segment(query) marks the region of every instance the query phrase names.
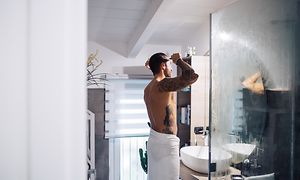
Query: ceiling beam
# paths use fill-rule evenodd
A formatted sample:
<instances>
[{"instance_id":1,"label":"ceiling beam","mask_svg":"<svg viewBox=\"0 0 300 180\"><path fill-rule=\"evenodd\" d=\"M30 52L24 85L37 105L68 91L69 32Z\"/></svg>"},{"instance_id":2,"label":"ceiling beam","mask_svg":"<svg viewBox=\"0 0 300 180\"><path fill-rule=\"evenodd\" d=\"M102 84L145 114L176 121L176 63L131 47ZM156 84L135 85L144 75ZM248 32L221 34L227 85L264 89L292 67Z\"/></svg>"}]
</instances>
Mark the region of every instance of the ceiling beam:
<instances>
[{"instance_id":1,"label":"ceiling beam","mask_svg":"<svg viewBox=\"0 0 300 180\"><path fill-rule=\"evenodd\" d=\"M161 19L160 14L164 10L172 3L175 1L173 0L153 0L150 7L147 10L142 20L139 24L131 38L128 42L127 57L132 58L136 57L137 55L150 38L153 32L155 32L155 31L160 20Z\"/></svg>"}]
</instances>

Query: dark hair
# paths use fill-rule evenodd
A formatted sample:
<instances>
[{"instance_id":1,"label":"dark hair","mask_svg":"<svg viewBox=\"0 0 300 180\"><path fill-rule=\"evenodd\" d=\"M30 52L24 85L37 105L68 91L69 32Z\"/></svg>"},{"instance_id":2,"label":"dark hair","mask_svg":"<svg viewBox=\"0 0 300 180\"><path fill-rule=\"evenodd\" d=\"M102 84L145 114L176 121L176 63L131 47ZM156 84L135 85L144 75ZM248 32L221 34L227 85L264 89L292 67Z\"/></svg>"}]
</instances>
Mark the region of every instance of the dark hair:
<instances>
[{"instance_id":1,"label":"dark hair","mask_svg":"<svg viewBox=\"0 0 300 180\"><path fill-rule=\"evenodd\" d=\"M166 59L166 57L167 55L163 53L159 52L160 53L156 53L151 56L149 60L149 65L151 70L153 74L154 75L158 74L160 71L160 67L161 63L163 63L169 61L169 59Z\"/></svg>"}]
</instances>

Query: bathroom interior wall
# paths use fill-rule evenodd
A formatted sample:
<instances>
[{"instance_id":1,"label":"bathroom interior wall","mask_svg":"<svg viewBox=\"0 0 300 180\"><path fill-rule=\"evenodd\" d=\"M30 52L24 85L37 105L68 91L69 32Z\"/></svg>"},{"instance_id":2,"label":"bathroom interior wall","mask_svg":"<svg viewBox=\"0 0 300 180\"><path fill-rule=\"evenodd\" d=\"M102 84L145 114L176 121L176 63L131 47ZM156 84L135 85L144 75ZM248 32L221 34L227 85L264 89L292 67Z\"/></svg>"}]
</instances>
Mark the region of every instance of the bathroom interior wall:
<instances>
[{"instance_id":1,"label":"bathroom interior wall","mask_svg":"<svg viewBox=\"0 0 300 180\"><path fill-rule=\"evenodd\" d=\"M185 54L187 50L187 47L195 47L195 55L198 56L202 56L206 54L209 49L210 25L209 18L207 18L207 21L206 21L192 34L186 36L190 38L187 38L186 42L185 42L181 45L182 49L182 53Z\"/></svg>"},{"instance_id":2,"label":"bathroom interior wall","mask_svg":"<svg viewBox=\"0 0 300 180\"><path fill-rule=\"evenodd\" d=\"M193 56L191 60L191 64L193 67L195 71L199 76L198 80L194 83L191 86L191 111L190 134L190 144L193 145L205 145L205 134L196 135L194 131L195 126L196 127L203 127L205 131L205 129L209 126L209 82L210 84L209 75L209 56Z\"/></svg>"},{"instance_id":3,"label":"bathroom interior wall","mask_svg":"<svg viewBox=\"0 0 300 180\"><path fill-rule=\"evenodd\" d=\"M240 142L253 143L262 150L261 155L256 157L262 168L252 172L252 175L274 172L276 179L292 179L292 172L292 135L293 120L292 111L292 103L291 98L293 93L294 71L296 55L296 49L295 44L297 5L295 0L255 0L251 1L241 0L213 14L212 19L212 68L213 74L212 89L212 145L218 147L230 142ZM259 71L262 75L262 79L258 80L264 83L265 90L265 94L261 96L247 91L242 85L242 81ZM281 105L275 107L272 103ZM251 105L247 110L245 105Z\"/></svg>"},{"instance_id":4,"label":"bathroom interior wall","mask_svg":"<svg viewBox=\"0 0 300 180\"><path fill-rule=\"evenodd\" d=\"M88 42L88 54L93 53L95 53L97 49L99 51L98 55L99 59L103 61L102 65L98 68L98 72L101 73L118 73L123 74L124 72L124 67L128 68L133 67L132 70L134 70L134 68L137 73L144 74L152 74L151 71L144 67L144 65L147 59L151 57L151 55L157 52L163 52L167 54L167 55L171 55L174 52L181 52L181 46L175 45L170 46L166 45L155 45L147 44L135 58L128 58L121 55L97 43L93 42L89 41L91 42Z\"/></svg>"}]
</instances>

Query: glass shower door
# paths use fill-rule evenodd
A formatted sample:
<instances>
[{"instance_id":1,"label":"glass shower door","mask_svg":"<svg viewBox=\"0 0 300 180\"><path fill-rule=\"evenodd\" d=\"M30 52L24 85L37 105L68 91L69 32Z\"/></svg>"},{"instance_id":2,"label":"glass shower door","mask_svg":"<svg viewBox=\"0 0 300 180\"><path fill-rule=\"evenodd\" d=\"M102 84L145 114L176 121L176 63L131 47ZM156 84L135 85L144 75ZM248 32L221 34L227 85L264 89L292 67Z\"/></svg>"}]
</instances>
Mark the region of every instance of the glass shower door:
<instances>
[{"instance_id":1,"label":"glass shower door","mask_svg":"<svg viewBox=\"0 0 300 180\"><path fill-rule=\"evenodd\" d=\"M210 122L211 138L211 178L229 177L233 175L240 175L244 178L250 177L265 176L274 179L294 179L294 152L296 108L297 82L298 63L296 47L299 39L299 24L297 14L299 2L295 0L240 0L219 11L212 14L211 19L211 59L212 81ZM228 161L228 153L231 155Z\"/></svg>"}]
</instances>

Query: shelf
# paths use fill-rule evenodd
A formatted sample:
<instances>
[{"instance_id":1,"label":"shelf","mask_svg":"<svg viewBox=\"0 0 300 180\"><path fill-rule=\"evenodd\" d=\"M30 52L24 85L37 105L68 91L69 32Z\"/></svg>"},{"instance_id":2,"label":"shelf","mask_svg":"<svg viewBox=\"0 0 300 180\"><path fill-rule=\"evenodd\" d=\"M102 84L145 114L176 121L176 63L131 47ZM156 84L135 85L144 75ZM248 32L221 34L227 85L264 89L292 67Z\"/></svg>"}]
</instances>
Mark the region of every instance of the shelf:
<instances>
[{"instance_id":1,"label":"shelf","mask_svg":"<svg viewBox=\"0 0 300 180\"><path fill-rule=\"evenodd\" d=\"M191 104L191 88L189 87L182 90L178 91L177 92L177 117L178 131L177 135L180 139L180 147L181 147L185 144L190 144L190 119L189 121L189 125L187 124L182 124L181 117L181 109L182 107L186 107ZM181 75L181 69L179 68L177 68L177 74L178 76ZM188 63L190 64L190 57Z\"/></svg>"}]
</instances>

